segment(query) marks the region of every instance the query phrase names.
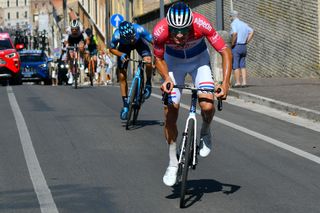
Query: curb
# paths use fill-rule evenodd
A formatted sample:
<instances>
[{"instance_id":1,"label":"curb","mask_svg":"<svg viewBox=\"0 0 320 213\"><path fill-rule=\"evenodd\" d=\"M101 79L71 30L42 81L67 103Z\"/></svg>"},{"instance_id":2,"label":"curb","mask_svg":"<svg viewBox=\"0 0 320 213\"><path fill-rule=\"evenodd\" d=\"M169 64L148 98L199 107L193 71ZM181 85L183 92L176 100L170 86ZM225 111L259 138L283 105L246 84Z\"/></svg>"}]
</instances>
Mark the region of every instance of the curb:
<instances>
[{"instance_id":1,"label":"curb","mask_svg":"<svg viewBox=\"0 0 320 213\"><path fill-rule=\"evenodd\" d=\"M279 110L287 113L294 116L299 116L307 119L312 120L319 122L320 120L320 112L291 104L290 104L272 99L249 93L230 88L229 93L228 95L247 101L255 103Z\"/></svg>"}]
</instances>

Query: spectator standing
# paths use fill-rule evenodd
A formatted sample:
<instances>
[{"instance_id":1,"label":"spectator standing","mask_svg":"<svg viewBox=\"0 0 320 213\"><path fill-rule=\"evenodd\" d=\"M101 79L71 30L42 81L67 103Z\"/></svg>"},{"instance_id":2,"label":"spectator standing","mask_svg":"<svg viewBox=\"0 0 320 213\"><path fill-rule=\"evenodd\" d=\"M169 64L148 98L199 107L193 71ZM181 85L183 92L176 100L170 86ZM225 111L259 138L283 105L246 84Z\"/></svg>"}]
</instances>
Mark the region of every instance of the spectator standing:
<instances>
[{"instance_id":1,"label":"spectator standing","mask_svg":"<svg viewBox=\"0 0 320 213\"><path fill-rule=\"evenodd\" d=\"M244 22L240 20L239 20L237 11L232 11L230 15L231 21L232 19L231 26L231 44L232 50L233 62L232 66L233 66L235 82L234 87L246 87L247 85L247 78L246 61L247 49L247 45L252 39L254 32L252 28L248 26L249 25ZM240 81L241 76L242 78L242 84Z\"/></svg>"},{"instance_id":2,"label":"spectator standing","mask_svg":"<svg viewBox=\"0 0 320 213\"><path fill-rule=\"evenodd\" d=\"M114 65L114 64L111 59L111 56L109 50L107 50L105 56L105 62L107 66L106 67L106 83L107 85L112 83L111 75L111 71Z\"/></svg>"}]
</instances>

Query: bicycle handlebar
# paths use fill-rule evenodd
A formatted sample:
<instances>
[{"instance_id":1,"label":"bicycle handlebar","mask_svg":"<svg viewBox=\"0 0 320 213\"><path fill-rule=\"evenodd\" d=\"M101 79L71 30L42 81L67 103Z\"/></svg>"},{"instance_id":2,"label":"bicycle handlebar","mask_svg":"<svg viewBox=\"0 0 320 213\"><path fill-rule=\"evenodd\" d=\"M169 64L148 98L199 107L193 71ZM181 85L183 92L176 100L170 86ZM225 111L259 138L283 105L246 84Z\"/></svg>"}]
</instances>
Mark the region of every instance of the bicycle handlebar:
<instances>
[{"instance_id":1,"label":"bicycle handlebar","mask_svg":"<svg viewBox=\"0 0 320 213\"><path fill-rule=\"evenodd\" d=\"M130 59L129 57L128 61L130 61L139 63L148 64L153 64L151 62L147 62L143 60L139 59L140 60Z\"/></svg>"},{"instance_id":2,"label":"bicycle handlebar","mask_svg":"<svg viewBox=\"0 0 320 213\"><path fill-rule=\"evenodd\" d=\"M197 88L186 84L184 85L175 85L172 87L180 89L185 89L193 91L203 91L215 93L219 93L221 92L221 88L216 89L218 90L212 89L205 89ZM218 111L221 111L223 109L222 98L217 98L218 102L218 106L217 104ZM167 89L170 89L170 83L169 83L166 85ZM166 93L165 95L165 99L167 99L168 94ZM167 100L164 100L166 101L165 104L166 102L167 104Z\"/></svg>"}]
</instances>

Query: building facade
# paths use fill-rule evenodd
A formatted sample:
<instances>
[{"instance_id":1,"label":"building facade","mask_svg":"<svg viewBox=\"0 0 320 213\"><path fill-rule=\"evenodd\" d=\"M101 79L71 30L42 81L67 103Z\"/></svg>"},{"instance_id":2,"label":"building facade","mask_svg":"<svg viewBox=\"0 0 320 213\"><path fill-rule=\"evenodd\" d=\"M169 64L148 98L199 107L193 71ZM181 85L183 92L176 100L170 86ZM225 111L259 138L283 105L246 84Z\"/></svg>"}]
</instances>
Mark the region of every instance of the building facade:
<instances>
[{"instance_id":1,"label":"building facade","mask_svg":"<svg viewBox=\"0 0 320 213\"><path fill-rule=\"evenodd\" d=\"M0 15L1 13L0 20L0 25L2 25L2 27L11 28L18 28L16 27L23 28L28 28L29 19L30 11L30 0L1 0L0 3Z\"/></svg>"}]
</instances>

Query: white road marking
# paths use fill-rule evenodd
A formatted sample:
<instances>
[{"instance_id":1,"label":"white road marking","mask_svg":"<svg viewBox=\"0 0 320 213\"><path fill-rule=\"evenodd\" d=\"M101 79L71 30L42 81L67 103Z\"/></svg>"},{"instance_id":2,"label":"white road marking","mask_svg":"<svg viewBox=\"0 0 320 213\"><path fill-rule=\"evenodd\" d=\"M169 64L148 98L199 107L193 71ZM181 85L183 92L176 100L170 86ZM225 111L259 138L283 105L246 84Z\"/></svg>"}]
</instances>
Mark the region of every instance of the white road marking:
<instances>
[{"instance_id":1,"label":"white road marking","mask_svg":"<svg viewBox=\"0 0 320 213\"><path fill-rule=\"evenodd\" d=\"M251 102L245 101L244 100L229 96L226 102L229 104L246 109L252 111L267 115L268 116L276 118L296 125L301 126L305 128L310 129L314 131L320 132L320 122L313 121L308 119L297 116L289 115L289 114L282 111Z\"/></svg>"},{"instance_id":2,"label":"white road marking","mask_svg":"<svg viewBox=\"0 0 320 213\"><path fill-rule=\"evenodd\" d=\"M264 135L251 130L236 124L230 122L215 116L214 119L215 121L232 128L244 133L252 136L259 139L283 149L284 149L297 155L310 160L316 163L320 164L320 157L314 155L297 148L294 147L284 143L280 141ZM189 110L190 106L180 103L180 107ZM162 96L160 95L155 94L151 94L152 96L157 98L162 99ZM197 110L197 114L200 114L200 110Z\"/></svg>"},{"instance_id":3,"label":"white road marking","mask_svg":"<svg viewBox=\"0 0 320 213\"><path fill-rule=\"evenodd\" d=\"M44 176L37 158L32 142L28 129L12 89L12 87L8 86L7 89L9 100L16 122L25 158L33 186L39 202L41 211L43 213L58 213L58 210L54 201L50 190L47 185L47 183Z\"/></svg>"}]
</instances>

